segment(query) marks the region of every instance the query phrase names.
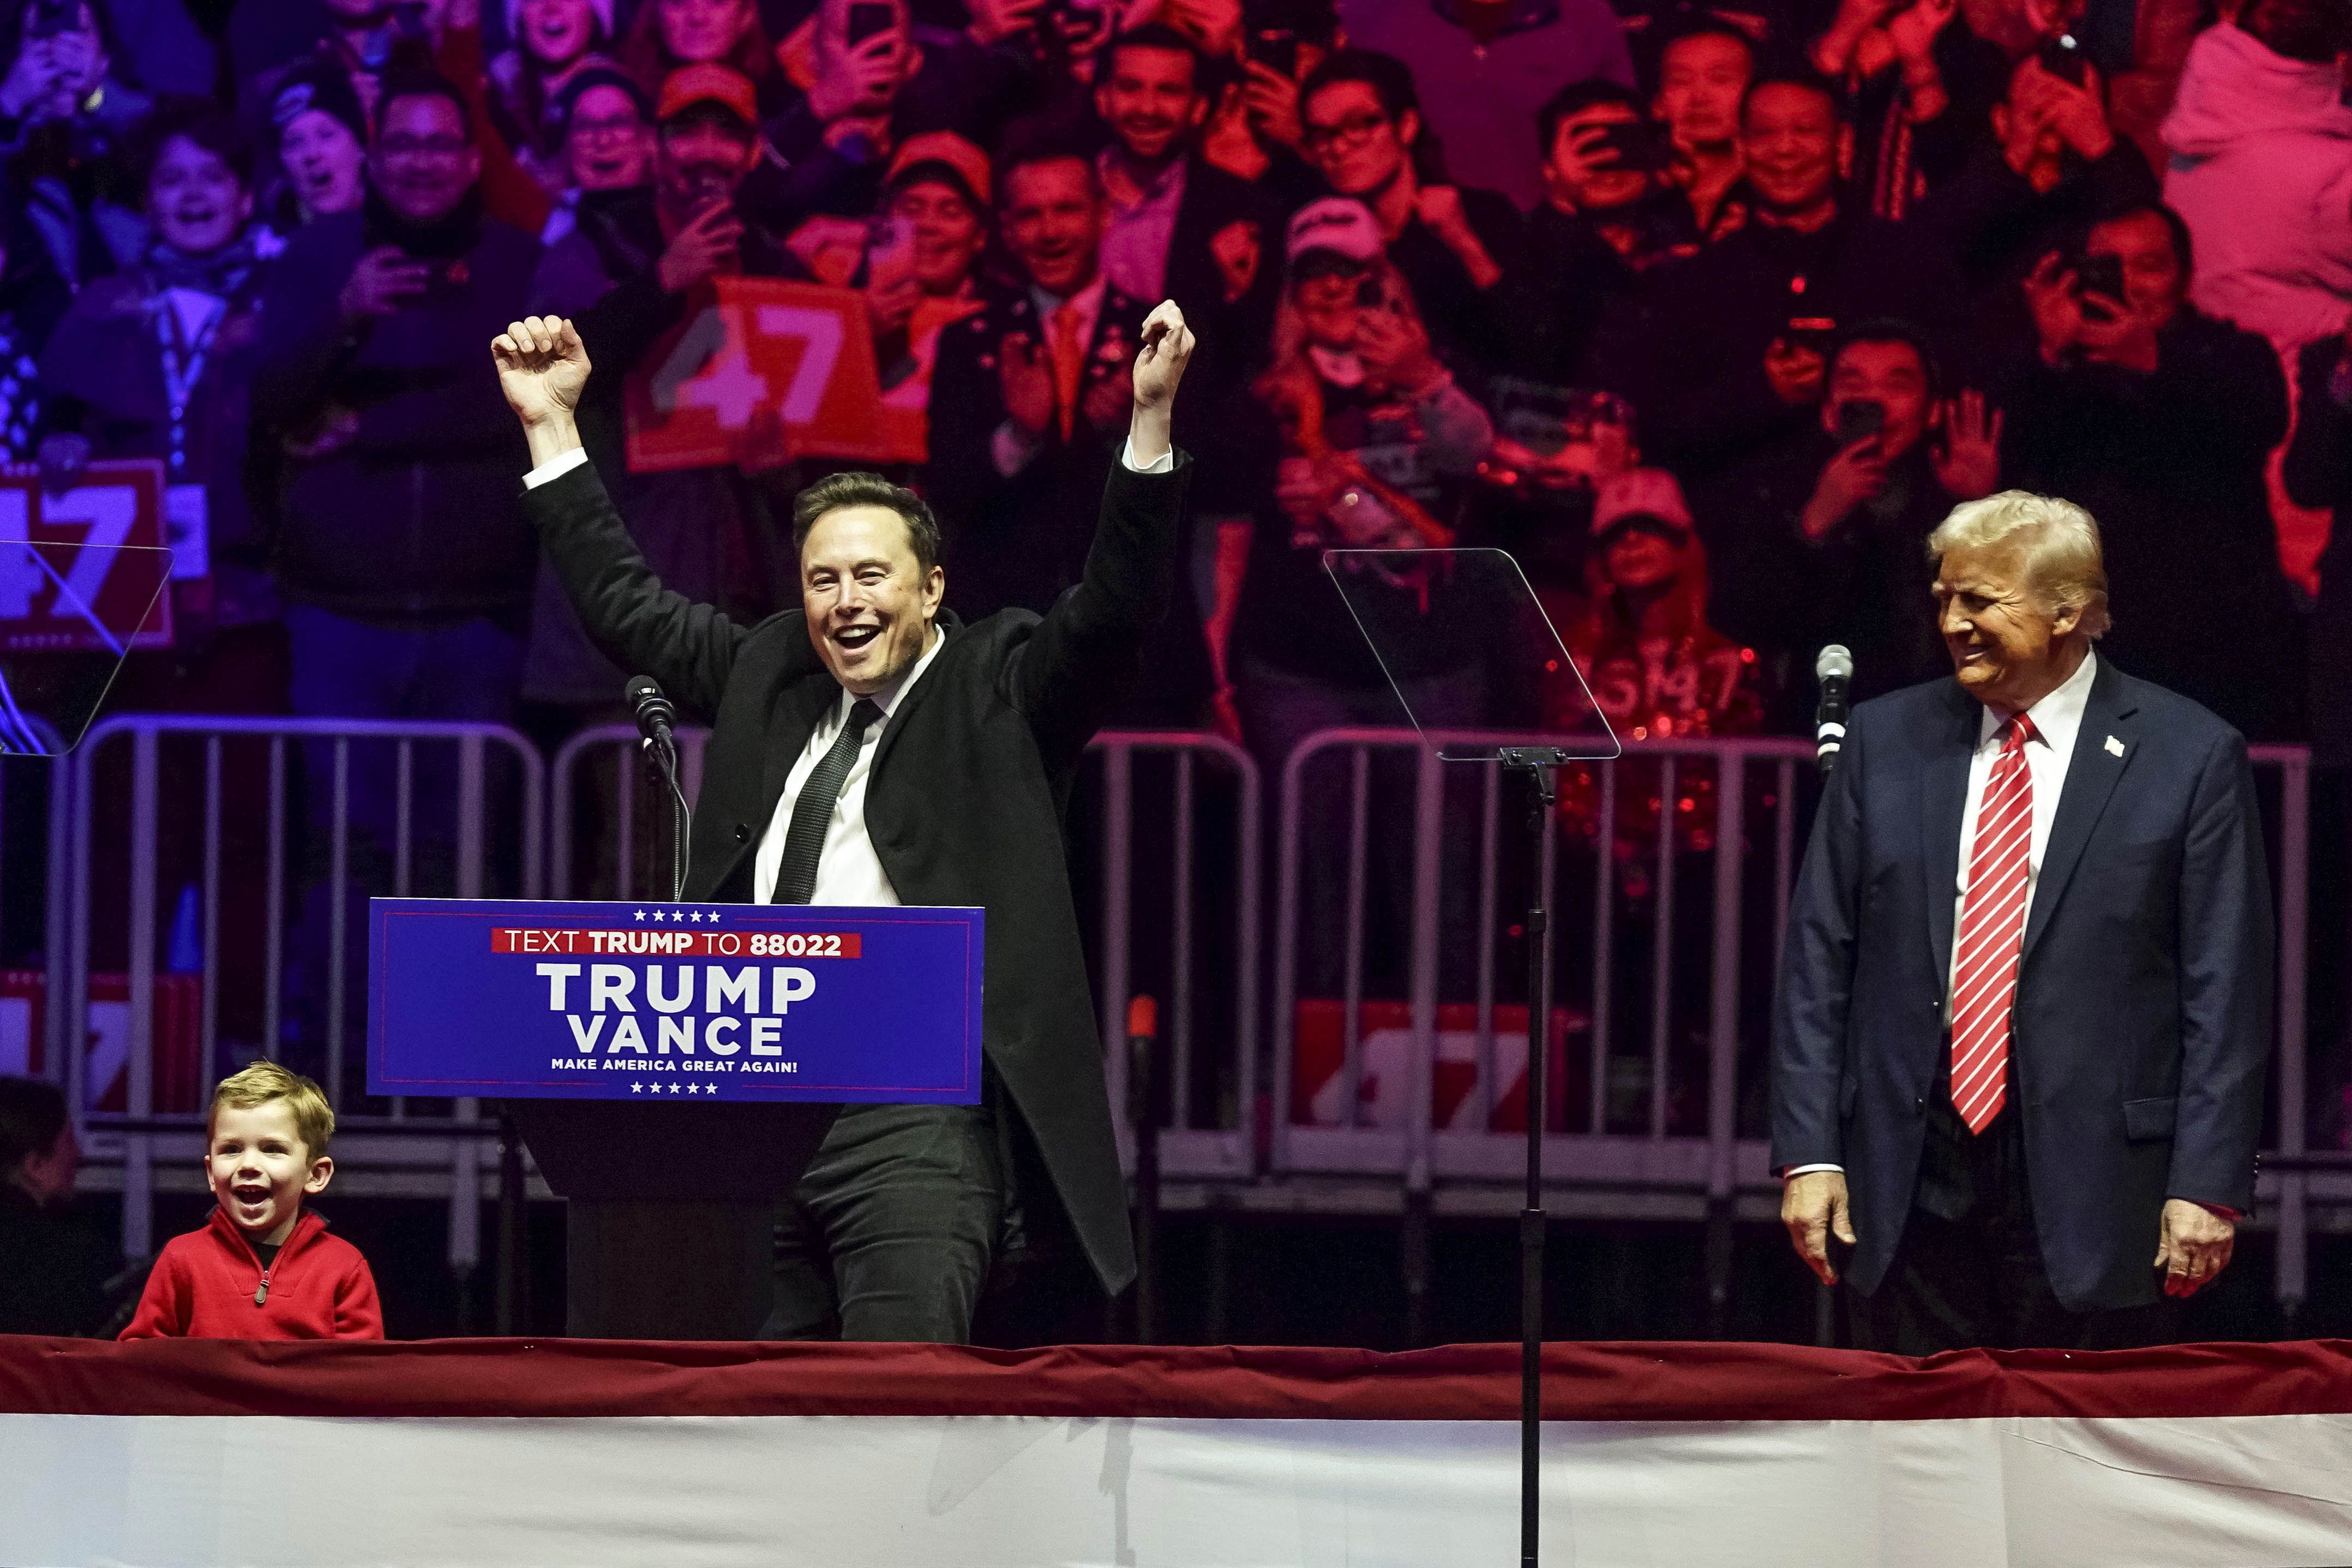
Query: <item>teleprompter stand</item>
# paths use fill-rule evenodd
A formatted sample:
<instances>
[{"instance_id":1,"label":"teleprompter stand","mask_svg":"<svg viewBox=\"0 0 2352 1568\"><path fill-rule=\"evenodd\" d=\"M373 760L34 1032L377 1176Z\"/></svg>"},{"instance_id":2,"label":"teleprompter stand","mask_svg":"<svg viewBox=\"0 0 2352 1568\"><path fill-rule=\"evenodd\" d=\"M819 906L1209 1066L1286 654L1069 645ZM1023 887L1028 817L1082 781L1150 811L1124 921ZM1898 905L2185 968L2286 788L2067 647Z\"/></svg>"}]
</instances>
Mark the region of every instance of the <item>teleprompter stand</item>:
<instances>
[{"instance_id":1,"label":"teleprompter stand","mask_svg":"<svg viewBox=\"0 0 2352 1568\"><path fill-rule=\"evenodd\" d=\"M1324 562L1414 727L1444 761L1482 763L1527 779L1530 901L1525 921L1528 1016L1525 1195L1520 1218L1521 1396L1520 1559L1523 1568L1536 1568L1539 1539L1545 1231L1542 1186L1551 997L1544 848L1557 799L1558 769L1578 761L1614 758L1622 749L1513 557L1496 549L1327 550ZM1465 671L1478 671L1486 698L1477 712L1437 711L1444 694L1460 692Z\"/></svg>"}]
</instances>

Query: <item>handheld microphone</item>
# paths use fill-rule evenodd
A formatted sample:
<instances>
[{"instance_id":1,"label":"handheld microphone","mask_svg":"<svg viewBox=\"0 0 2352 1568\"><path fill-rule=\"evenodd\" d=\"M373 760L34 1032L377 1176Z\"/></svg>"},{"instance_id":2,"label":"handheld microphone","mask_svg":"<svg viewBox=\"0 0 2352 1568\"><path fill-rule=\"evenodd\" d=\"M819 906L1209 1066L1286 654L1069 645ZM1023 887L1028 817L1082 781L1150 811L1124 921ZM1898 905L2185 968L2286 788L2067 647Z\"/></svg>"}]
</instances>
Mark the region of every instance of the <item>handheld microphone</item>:
<instances>
[{"instance_id":1,"label":"handheld microphone","mask_svg":"<svg viewBox=\"0 0 2352 1568\"><path fill-rule=\"evenodd\" d=\"M663 693L658 684L649 676L639 674L629 679L625 687L625 700L629 706L635 724L646 743L659 749L674 747L673 730L677 717L675 708Z\"/></svg>"},{"instance_id":2,"label":"handheld microphone","mask_svg":"<svg viewBox=\"0 0 2352 1568\"><path fill-rule=\"evenodd\" d=\"M1832 771L1840 756L1850 711L1848 694L1853 669L1853 656L1843 644L1829 644L1821 651L1814 669L1820 689L1816 720L1817 764L1824 777Z\"/></svg>"}]
</instances>

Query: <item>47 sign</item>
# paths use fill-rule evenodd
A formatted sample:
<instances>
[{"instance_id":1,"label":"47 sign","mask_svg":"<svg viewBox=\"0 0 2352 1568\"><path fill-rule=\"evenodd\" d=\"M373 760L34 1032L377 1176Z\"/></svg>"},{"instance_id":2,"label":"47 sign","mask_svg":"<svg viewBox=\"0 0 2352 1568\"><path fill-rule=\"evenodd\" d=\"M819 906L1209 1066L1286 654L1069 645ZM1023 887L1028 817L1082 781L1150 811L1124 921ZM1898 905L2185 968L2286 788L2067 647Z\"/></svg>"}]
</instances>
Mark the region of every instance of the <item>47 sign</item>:
<instances>
[{"instance_id":1,"label":"47 sign","mask_svg":"<svg viewBox=\"0 0 2352 1568\"><path fill-rule=\"evenodd\" d=\"M170 595L161 591L168 579L170 557L163 548L163 471L160 463L140 461L93 463L74 489L46 494L37 473L28 469L0 470L0 653L100 651L118 654L131 648L168 647L173 640Z\"/></svg>"}]
</instances>

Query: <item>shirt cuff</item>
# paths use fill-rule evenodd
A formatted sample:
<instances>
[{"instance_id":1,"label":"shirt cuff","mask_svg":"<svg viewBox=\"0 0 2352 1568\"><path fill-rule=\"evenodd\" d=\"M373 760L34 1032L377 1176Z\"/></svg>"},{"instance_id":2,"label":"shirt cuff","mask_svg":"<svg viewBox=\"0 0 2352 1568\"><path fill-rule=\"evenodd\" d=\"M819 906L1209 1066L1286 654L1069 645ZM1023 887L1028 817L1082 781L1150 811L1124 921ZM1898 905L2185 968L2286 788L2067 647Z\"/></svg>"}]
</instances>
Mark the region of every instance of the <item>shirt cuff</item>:
<instances>
[{"instance_id":1,"label":"shirt cuff","mask_svg":"<svg viewBox=\"0 0 2352 1568\"><path fill-rule=\"evenodd\" d=\"M527 489L540 487L588 461L584 446L569 450L530 470L523 479Z\"/></svg>"},{"instance_id":2,"label":"shirt cuff","mask_svg":"<svg viewBox=\"0 0 2352 1568\"><path fill-rule=\"evenodd\" d=\"M1843 1174L1843 1166L1834 1164L1812 1164L1787 1167L1780 1174L1784 1180L1803 1175L1822 1172Z\"/></svg>"},{"instance_id":3,"label":"shirt cuff","mask_svg":"<svg viewBox=\"0 0 2352 1568\"><path fill-rule=\"evenodd\" d=\"M1130 471L1144 474L1166 474L1174 471L1174 453L1172 448L1147 465L1136 462L1131 436L1123 443L1121 459L1123 465Z\"/></svg>"}]
</instances>

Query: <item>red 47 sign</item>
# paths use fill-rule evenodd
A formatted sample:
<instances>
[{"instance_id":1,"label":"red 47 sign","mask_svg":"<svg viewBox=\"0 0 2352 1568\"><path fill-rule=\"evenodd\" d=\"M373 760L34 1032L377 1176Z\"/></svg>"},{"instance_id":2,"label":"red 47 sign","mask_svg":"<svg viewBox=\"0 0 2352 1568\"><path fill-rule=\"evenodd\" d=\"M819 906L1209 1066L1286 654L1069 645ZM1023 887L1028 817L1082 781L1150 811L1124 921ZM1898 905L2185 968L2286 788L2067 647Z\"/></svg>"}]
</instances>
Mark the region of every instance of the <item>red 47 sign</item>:
<instances>
[{"instance_id":1,"label":"red 47 sign","mask_svg":"<svg viewBox=\"0 0 2352 1568\"><path fill-rule=\"evenodd\" d=\"M36 471L17 467L0 472L0 653L100 651L118 654L132 648L169 647L173 640L167 554L163 547L162 465L152 461L92 463L77 486L60 494L45 494Z\"/></svg>"},{"instance_id":2,"label":"red 47 sign","mask_svg":"<svg viewBox=\"0 0 2352 1568\"><path fill-rule=\"evenodd\" d=\"M739 463L756 469L797 455L887 461L908 457L903 434L882 420L878 380L862 295L854 290L761 278L717 278L715 297L653 351L627 381L627 466L640 473Z\"/></svg>"}]
</instances>

